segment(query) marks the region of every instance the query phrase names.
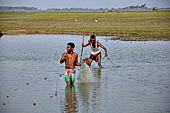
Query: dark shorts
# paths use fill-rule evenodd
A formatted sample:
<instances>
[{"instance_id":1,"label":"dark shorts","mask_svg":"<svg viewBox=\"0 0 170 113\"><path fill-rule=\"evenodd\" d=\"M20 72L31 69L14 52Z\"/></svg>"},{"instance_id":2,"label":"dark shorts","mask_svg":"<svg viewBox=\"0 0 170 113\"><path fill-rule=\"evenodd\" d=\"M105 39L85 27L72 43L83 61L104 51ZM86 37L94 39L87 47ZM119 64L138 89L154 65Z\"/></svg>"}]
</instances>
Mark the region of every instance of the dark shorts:
<instances>
[{"instance_id":1,"label":"dark shorts","mask_svg":"<svg viewBox=\"0 0 170 113\"><path fill-rule=\"evenodd\" d=\"M90 59L95 60L97 63L98 58L97 60L97 56L101 54L101 52L98 53L94 55L95 54L91 54L89 58Z\"/></svg>"}]
</instances>

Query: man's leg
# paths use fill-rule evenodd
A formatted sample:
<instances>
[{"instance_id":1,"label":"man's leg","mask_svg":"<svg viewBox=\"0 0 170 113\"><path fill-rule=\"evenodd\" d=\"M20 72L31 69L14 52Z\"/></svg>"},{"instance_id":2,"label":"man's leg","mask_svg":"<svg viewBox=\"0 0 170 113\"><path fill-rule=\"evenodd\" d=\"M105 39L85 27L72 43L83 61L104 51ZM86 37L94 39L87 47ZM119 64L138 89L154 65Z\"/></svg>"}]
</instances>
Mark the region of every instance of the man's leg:
<instances>
[{"instance_id":1,"label":"man's leg","mask_svg":"<svg viewBox=\"0 0 170 113\"><path fill-rule=\"evenodd\" d=\"M69 86L71 85L71 79L66 71L65 72L65 81L68 87Z\"/></svg>"},{"instance_id":2,"label":"man's leg","mask_svg":"<svg viewBox=\"0 0 170 113\"><path fill-rule=\"evenodd\" d=\"M91 54L90 57L87 59L86 64L90 67L93 60Z\"/></svg>"},{"instance_id":3,"label":"man's leg","mask_svg":"<svg viewBox=\"0 0 170 113\"><path fill-rule=\"evenodd\" d=\"M74 84L76 72L72 72L71 83L72 86Z\"/></svg>"},{"instance_id":4,"label":"man's leg","mask_svg":"<svg viewBox=\"0 0 170 113\"><path fill-rule=\"evenodd\" d=\"M97 59L98 65L101 69L102 68L101 61L101 54L102 53L98 54Z\"/></svg>"},{"instance_id":5,"label":"man's leg","mask_svg":"<svg viewBox=\"0 0 170 113\"><path fill-rule=\"evenodd\" d=\"M71 86L71 81L69 81L68 83L67 81L67 86Z\"/></svg>"},{"instance_id":6,"label":"man's leg","mask_svg":"<svg viewBox=\"0 0 170 113\"><path fill-rule=\"evenodd\" d=\"M87 63L89 66L90 68L92 61L92 59L88 59L88 63Z\"/></svg>"}]
</instances>

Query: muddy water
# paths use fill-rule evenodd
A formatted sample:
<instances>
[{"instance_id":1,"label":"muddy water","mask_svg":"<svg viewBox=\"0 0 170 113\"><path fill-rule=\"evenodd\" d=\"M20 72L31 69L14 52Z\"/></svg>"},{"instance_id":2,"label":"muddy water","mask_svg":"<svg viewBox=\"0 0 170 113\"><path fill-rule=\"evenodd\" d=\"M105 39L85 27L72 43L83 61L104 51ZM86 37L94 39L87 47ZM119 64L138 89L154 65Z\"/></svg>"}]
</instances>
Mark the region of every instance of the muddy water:
<instances>
[{"instance_id":1,"label":"muddy water","mask_svg":"<svg viewBox=\"0 0 170 113\"><path fill-rule=\"evenodd\" d=\"M105 39L111 37L96 37L104 46L108 48L109 59L102 57L102 61L103 69L100 70L95 62L92 63L91 70L98 82L85 84L79 84L76 82L72 88L66 87L63 74L64 64L58 64L62 53L66 51L66 43L71 41L76 44L75 50L80 56L82 36L68 35L17 35L9 36L7 35L0 38L0 113L70 113L74 112L83 113L170 113L170 42L168 41L129 42L109 40ZM89 57L90 46L84 49L84 57ZM85 37L85 42L87 42L87 37ZM57 95L55 95L55 91L57 91ZM105 52L101 49L102 53Z\"/></svg>"}]
</instances>

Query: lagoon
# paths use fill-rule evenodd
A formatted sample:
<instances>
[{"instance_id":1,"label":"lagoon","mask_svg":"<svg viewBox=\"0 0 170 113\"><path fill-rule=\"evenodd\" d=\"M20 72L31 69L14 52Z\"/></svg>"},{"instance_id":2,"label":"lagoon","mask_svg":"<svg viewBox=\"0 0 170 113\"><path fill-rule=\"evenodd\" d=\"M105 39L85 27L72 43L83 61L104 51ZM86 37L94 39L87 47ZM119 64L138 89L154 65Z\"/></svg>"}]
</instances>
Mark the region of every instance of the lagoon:
<instances>
[{"instance_id":1,"label":"lagoon","mask_svg":"<svg viewBox=\"0 0 170 113\"><path fill-rule=\"evenodd\" d=\"M66 44L69 42L74 42L76 46L74 50L76 52L80 55L81 51L82 36L78 35L48 35L4 35L0 40L0 113L74 113L148 113L170 113L170 45L170 41L128 41L110 40L112 37L97 36L97 40L103 44L108 50L108 54L111 62L106 58L104 58L104 52L101 48L102 56L102 63L103 67L102 70L98 69L97 63L93 62L91 68L93 74L96 78L98 82L93 83L81 84L75 83L74 87L67 89L63 75L64 71L64 64L59 64L60 59L63 52L66 52ZM89 55L90 47L86 47L84 50L83 57L88 57ZM86 43L90 36L85 36L85 43ZM57 95L54 94L57 89ZM78 66L76 70L80 70Z\"/></svg>"}]
</instances>

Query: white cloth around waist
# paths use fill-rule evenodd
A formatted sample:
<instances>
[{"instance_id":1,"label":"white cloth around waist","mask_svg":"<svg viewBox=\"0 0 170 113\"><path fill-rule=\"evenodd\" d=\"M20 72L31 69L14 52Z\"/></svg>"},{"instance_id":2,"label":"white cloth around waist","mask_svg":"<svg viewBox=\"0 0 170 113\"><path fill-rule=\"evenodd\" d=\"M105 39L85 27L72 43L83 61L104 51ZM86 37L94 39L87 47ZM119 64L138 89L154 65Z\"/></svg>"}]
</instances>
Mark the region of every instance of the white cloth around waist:
<instances>
[{"instance_id":1,"label":"white cloth around waist","mask_svg":"<svg viewBox=\"0 0 170 113\"><path fill-rule=\"evenodd\" d=\"M99 51L94 51L96 52L92 51L91 52L92 55L96 55L97 54L101 52Z\"/></svg>"}]
</instances>

